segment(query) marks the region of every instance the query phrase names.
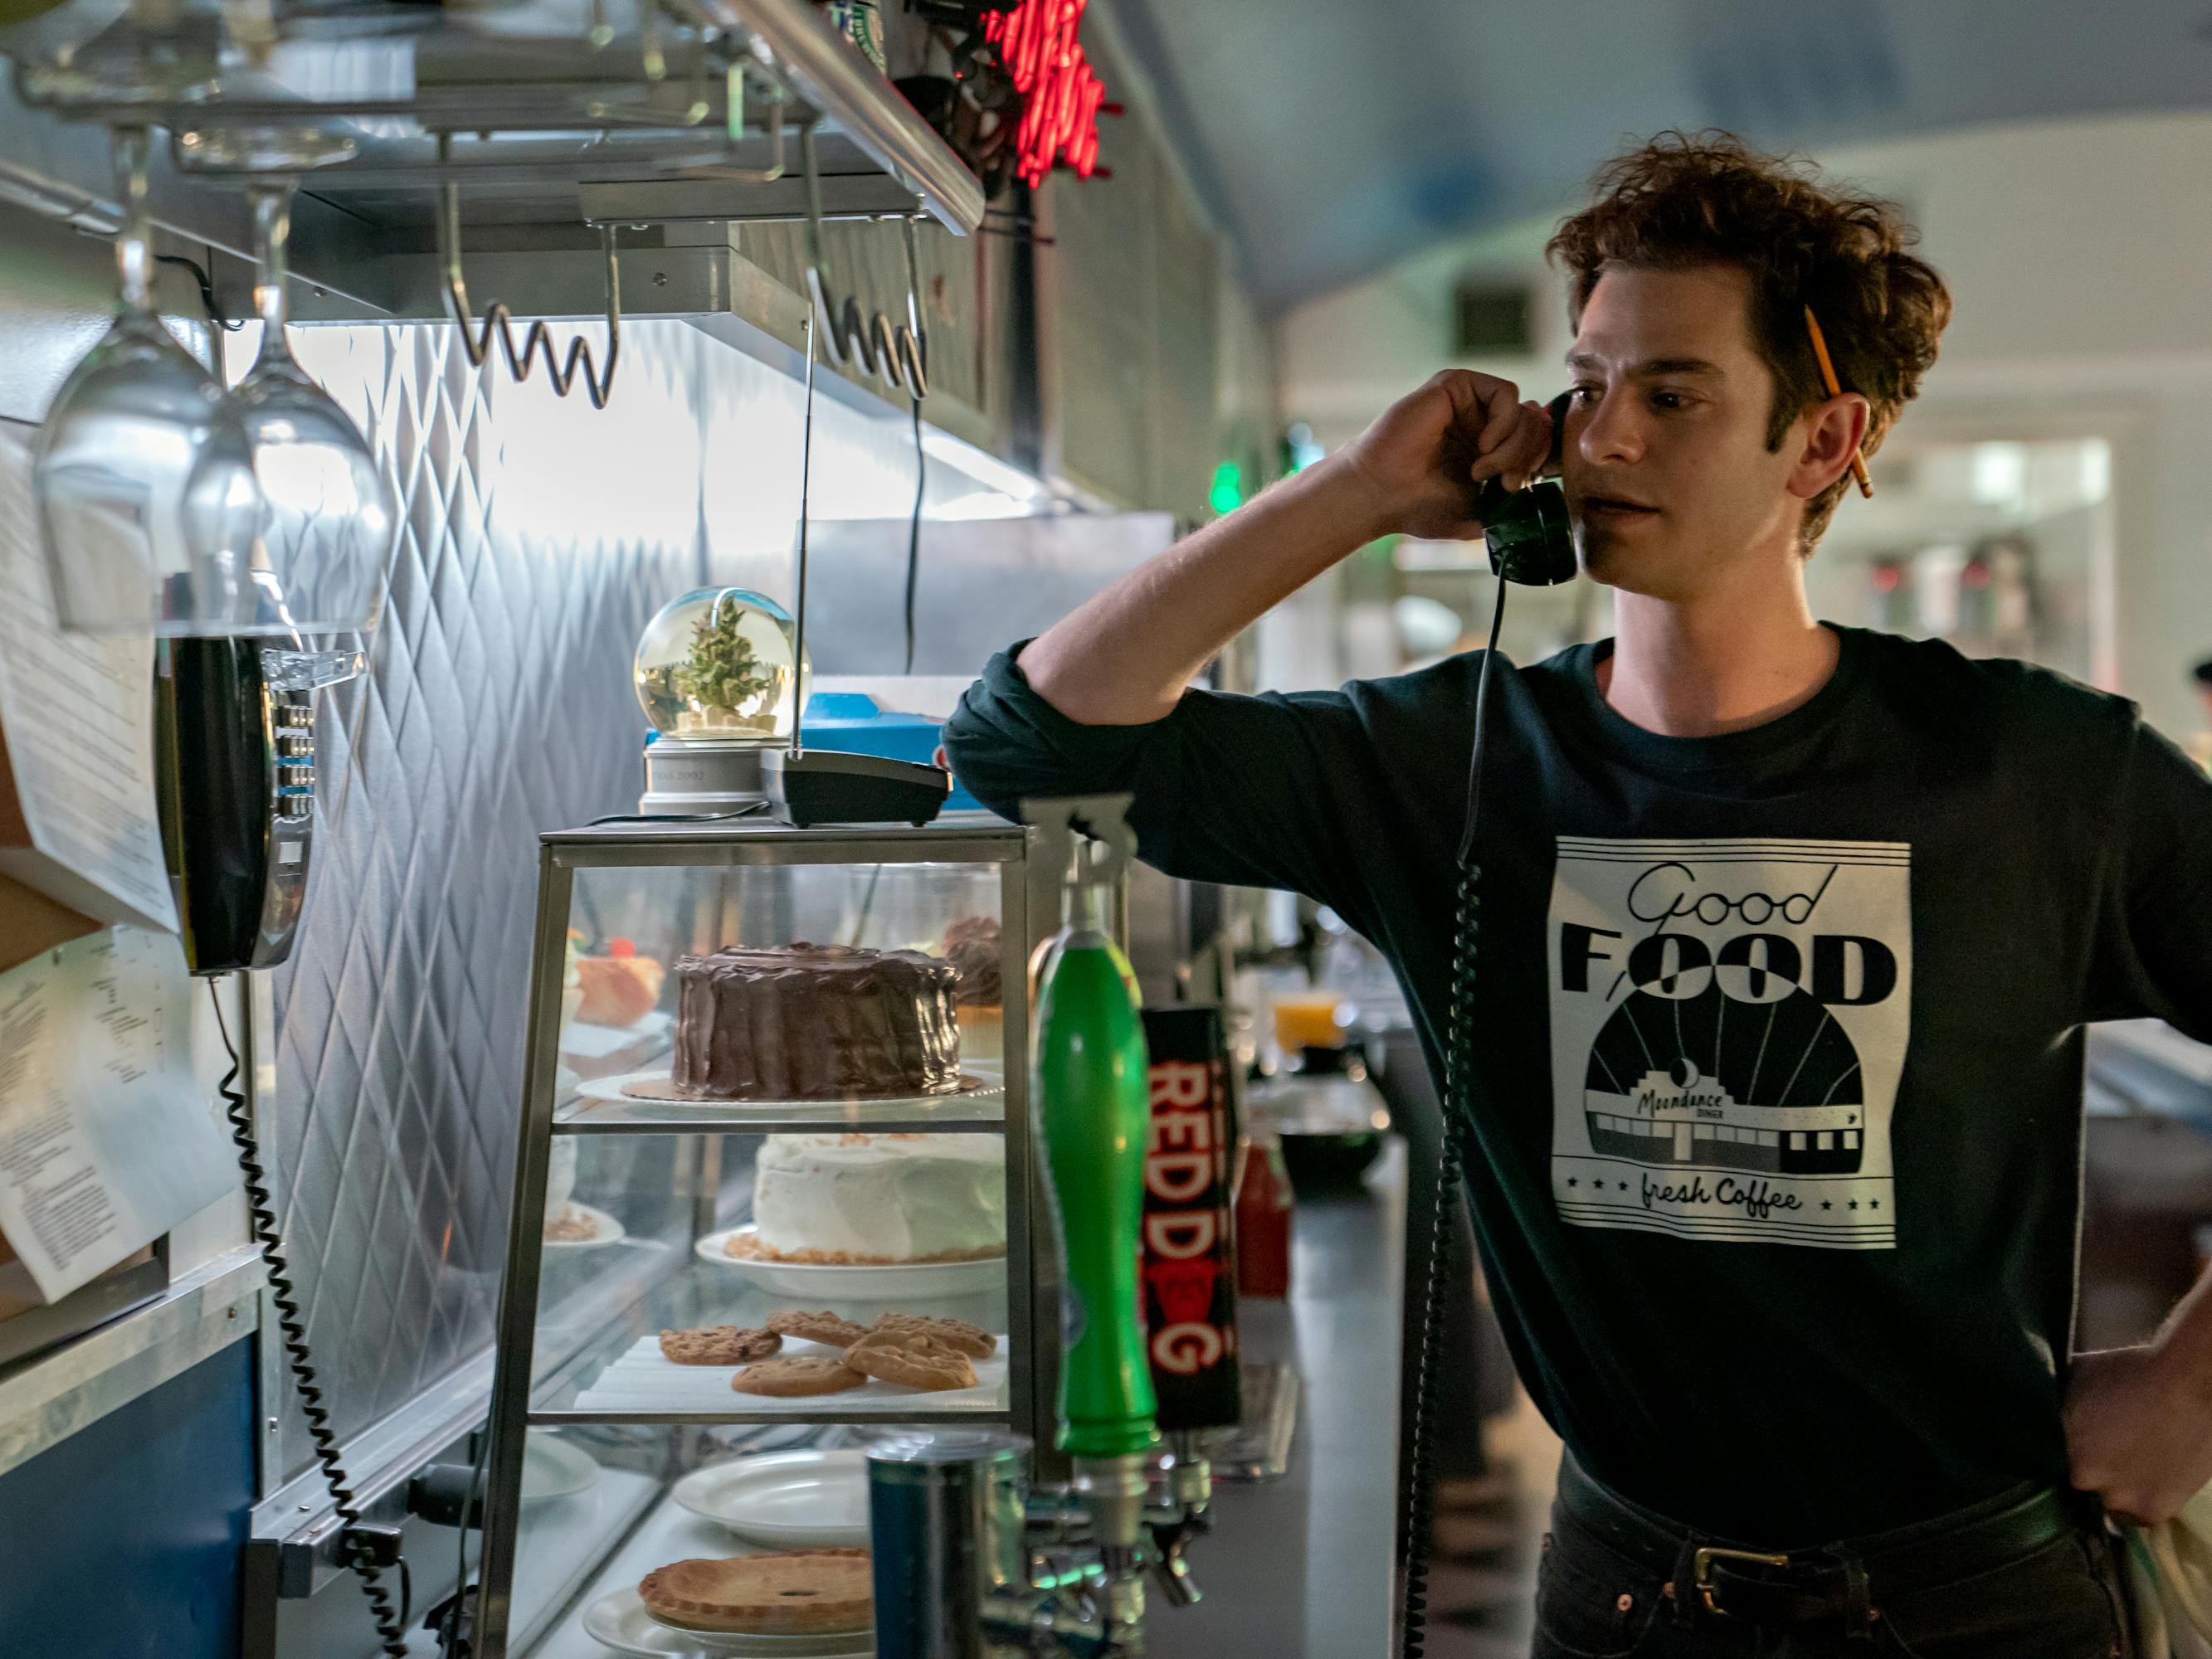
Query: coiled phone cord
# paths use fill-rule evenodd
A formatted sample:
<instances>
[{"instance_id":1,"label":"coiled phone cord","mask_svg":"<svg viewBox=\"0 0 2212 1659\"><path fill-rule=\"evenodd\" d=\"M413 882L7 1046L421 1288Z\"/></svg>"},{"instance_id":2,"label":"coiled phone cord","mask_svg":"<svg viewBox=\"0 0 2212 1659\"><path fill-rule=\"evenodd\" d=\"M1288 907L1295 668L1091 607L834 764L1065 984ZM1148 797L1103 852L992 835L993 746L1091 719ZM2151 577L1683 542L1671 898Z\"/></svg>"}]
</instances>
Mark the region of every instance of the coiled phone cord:
<instances>
[{"instance_id":1,"label":"coiled phone cord","mask_svg":"<svg viewBox=\"0 0 2212 1659\"><path fill-rule=\"evenodd\" d=\"M355 1531L365 1520L341 1460L341 1451L317 1378L305 1322L283 1250L273 1198L256 1140L247 1100L237 1086L241 1067L215 986L210 985L217 1025L230 1066L217 1085L239 1152L251 1229L264 1255L270 1297L276 1309L283 1346L315 1453L333 1496L335 1510L346 1528L340 1536L348 1564L361 1580L383 1653L393 1659L406 1659L406 1613L383 1582L379 1566L367 1555L368 1544ZM405 1563L400 1561L402 1584L406 1583Z\"/></svg>"},{"instance_id":2,"label":"coiled phone cord","mask_svg":"<svg viewBox=\"0 0 2212 1659\"><path fill-rule=\"evenodd\" d=\"M1406 1487L1401 1652L1405 1659L1421 1659L1425 1652L1428 1592L1436 1490L1434 1468L1441 1384L1438 1350L1446 1299L1453 1291L1454 1276L1444 1269L1446 1256L1455 1235L1449 1222L1463 1187L1462 1160L1470 1113L1472 1030L1475 1001L1480 867L1473 856L1480 799L1487 695L1498 641L1508 583L1501 576L1485 655L1479 671L1465 810L1459 848L1455 938L1447 1017L1440 1159L1432 1218L1413 1399L1413 1465Z\"/></svg>"}]
</instances>

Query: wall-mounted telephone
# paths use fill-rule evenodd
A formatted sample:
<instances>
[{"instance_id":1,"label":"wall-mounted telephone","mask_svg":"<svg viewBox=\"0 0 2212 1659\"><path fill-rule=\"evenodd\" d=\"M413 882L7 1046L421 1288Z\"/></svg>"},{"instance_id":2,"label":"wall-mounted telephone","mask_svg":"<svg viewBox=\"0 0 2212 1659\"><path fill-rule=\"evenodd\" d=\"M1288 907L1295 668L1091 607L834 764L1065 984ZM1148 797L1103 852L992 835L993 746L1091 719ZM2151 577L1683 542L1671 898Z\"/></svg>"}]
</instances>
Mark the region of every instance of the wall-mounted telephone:
<instances>
[{"instance_id":1,"label":"wall-mounted telephone","mask_svg":"<svg viewBox=\"0 0 2212 1659\"><path fill-rule=\"evenodd\" d=\"M164 840L178 898L187 962L195 975L271 967L285 960L295 936L308 875L316 785L313 690L289 689L279 665L301 660L290 642L226 636L164 640L156 659L156 734Z\"/></svg>"},{"instance_id":2,"label":"wall-mounted telephone","mask_svg":"<svg viewBox=\"0 0 2212 1659\"><path fill-rule=\"evenodd\" d=\"M168 638L157 642L155 690L156 770L162 831L190 970L203 977L279 964L289 957L297 930L308 878L316 784L314 690L360 672L359 651L304 652L296 638L215 637ZM264 1254L278 1343L295 1380L303 1417L341 1522L340 1556L361 1577L382 1653L405 1659L409 1582L397 1527L368 1523L355 1494L307 1339L307 1322L290 1273L251 1104L238 1085L242 1066L218 996L210 984L215 1015L231 1067L218 1086L239 1152L249 1226ZM397 1565L401 1586L396 1596L381 1574Z\"/></svg>"}]
</instances>

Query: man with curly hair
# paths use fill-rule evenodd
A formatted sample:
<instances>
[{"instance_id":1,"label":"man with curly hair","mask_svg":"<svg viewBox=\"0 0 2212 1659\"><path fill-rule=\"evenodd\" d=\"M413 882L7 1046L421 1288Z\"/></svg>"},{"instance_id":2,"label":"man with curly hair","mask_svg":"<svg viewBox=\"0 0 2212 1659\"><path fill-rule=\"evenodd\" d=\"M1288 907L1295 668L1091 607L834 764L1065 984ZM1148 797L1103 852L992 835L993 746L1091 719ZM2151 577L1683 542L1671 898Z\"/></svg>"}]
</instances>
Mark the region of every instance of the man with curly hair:
<instances>
[{"instance_id":1,"label":"man with curly hair","mask_svg":"<svg viewBox=\"0 0 2212 1659\"><path fill-rule=\"evenodd\" d=\"M1524 1382L1567 1447L1537 1598L1539 1655L1915 1654L1938 1659L2100 1659L2131 1650L2105 1513L2160 1519L2212 1477L2212 1294L2200 1285L2142 1348L2073 1353L2084 1022L2152 1014L2212 1040L2212 785L2125 702L2036 668L1814 619L1801 574L1862 456L1874 453L1934 360L1951 301L1893 210L1721 136L1668 135L1614 161L1553 240L1576 325L1563 428L1510 383L1463 370L1439 373L1342 449L1183 542L988 666L947 731L954 766L983 800L1130 788L1143 856L1175 875L1303 891L1342 914L1394 962L1437 1072L1451 1004L1459 849L1480 653L1328 694L1231 697L1191 686L1208 660L1267 608L1375 537L1476 535L1475 485L1535 477L1554 442L1583 570L1616 592L1616 637L1493 672L1476 863L1480 924L1460 1147L1483 1267ZM1813 339L1817 326L1842 390L1828 390Z\"/></svg>"}]
</instances>

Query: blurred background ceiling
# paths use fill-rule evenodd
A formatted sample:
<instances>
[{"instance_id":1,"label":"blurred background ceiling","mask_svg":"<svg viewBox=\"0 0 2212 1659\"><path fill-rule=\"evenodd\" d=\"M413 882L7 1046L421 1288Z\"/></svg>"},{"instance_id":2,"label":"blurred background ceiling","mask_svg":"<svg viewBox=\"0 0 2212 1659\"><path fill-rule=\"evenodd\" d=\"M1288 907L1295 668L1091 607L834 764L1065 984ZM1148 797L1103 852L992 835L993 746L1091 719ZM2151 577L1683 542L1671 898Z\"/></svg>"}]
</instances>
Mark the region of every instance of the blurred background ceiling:
<instances>
[{"instance_id":1,"label":"blurred background ceiling","mask_svg":"<svg viewBox=\"0 0 2212 1659\"><path fill-rule=\"evenodd\" d=\"M1279 308L1381 268L1438 240L1565 204L1595 164L1631 140L1668 127L1723 127L1765 149L1820 148L1972 124L2212 106L2212 3L2201 0L1112 0L1115 30L1146 73L1196 191L1236 240L1255 291Z\"/></svg>"}]
</instances>

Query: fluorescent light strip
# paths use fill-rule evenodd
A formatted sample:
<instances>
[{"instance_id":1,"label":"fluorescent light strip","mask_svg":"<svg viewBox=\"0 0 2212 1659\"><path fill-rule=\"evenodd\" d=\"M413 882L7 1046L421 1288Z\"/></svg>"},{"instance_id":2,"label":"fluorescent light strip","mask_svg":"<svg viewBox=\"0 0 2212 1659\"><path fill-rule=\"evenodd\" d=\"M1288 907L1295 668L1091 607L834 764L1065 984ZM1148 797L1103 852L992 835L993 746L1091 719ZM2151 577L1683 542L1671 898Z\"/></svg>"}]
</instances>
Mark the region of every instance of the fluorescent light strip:
<instances>
[{"instance_id":1,"label":"fluorescent light strip","mask_svg":"<svg viewBox=\"0 0 2212 1659\"><path fill-rule=\"evenodd\" d=\"M978 483L1024 503L1041 504L1050 494L1040 481L971 444L939 428L925 425L921 444L927 456L957 469Z\"/></svg>"}]
</instances>

